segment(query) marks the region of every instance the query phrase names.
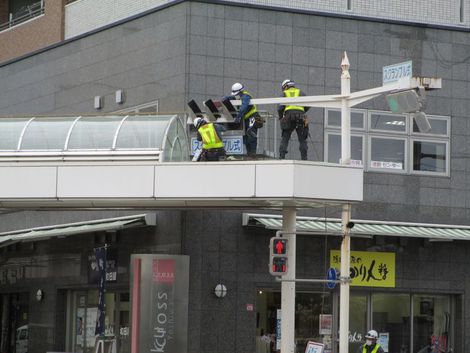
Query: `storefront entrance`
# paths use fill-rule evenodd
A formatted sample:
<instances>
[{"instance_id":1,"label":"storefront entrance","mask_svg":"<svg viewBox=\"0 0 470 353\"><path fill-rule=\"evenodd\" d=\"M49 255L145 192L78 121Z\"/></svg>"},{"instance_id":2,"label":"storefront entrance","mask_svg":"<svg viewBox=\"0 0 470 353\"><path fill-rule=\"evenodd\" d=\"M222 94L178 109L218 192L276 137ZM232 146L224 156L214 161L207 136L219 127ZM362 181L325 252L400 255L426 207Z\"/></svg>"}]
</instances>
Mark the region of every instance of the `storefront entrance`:
<instances>
[{"instance_id":1,"label":"storefront entrance","mask_svg":"<svg viewBox=\"0 0 470 353\"><path fill-rule=\"evenodd\" d=\"M450 352L452 348L461 346L461 339L454 334L455 329L460 330L462 318L455 318L456 308L462 300L459 295L364 292L352 291L350 299L349 352L356 353L360 345L364 344L364 336L368 329L375 329L379 334L379 342L387 353L435 353ZM339 291L321 293L315 292L297 292L296 297L295 330L296 352L304 352L308 340L325 344L325 352L338 353L337 330L339 326ZM279 351L280 345L278 338L280 323L281 295L279 291L269 290L258 290L256 306L257 315L256 322L256 353L270 353Z\"/></svg>"},{"instance_id":2,"label":"storefront entrance","mask_svg":"<svg viewBox=\"0 0 470 353\"><path fill-rule=\"evenodd\" d=\"M16 293L0 294L0 312L1 324L0 347L0 352L25 353L28 351L28 341L29 331L28 327L29 317L29 292L23 292L21 293Z\"/></svg>"},{"instance_id":3,"label":"storefront entrance","mask_svg":"<svg viewBox=\"0 0 470 353\"><path fill-rule=\"evenodd\" d=\"M98 290L90 290L86 291L74 291L70 293L72 301L72 315L69 315L70 319L71 334L68 338L68 344L69 348L72 352L87 353L93 353L95 345L95 330L98 305ZM108 291L105 295L106 310L105 323L105 336L107 340L112 341L116 348L116 352L121 353L126 353L130 352L130 299L128 291Z\"/></svg>"},{"instance_id":4,"label":"storefront entrance","mask_svg":"<svg viewBox=\"0 0 470 353\"><path fill-rule=\"evenodd\" d=\"M296 352L304 352L308 341L313 341L325 343L325 351L331 350L333 329L332 328L332 295L328 292L323 293L317 292L297 292L296 297L295 332ZM257 315L256 331L257 336L256 349L256 353L269 353L279 351L281 342L277 339L280 325L281 292L270 290L258 290L256 305Z\"/></svg>"}]
</instances>

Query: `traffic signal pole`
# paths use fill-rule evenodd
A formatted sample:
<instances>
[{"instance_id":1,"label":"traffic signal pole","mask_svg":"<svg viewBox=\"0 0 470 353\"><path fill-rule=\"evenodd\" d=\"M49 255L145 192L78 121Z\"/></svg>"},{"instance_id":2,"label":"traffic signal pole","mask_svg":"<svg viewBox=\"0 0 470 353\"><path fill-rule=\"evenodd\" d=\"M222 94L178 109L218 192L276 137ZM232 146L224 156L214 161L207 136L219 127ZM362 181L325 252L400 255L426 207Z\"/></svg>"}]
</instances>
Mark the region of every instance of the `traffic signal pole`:
<instances>
[{"instance_id":1,"label":"traffic signal pole","mask_svg":"<svg viewBox=\"0 0 470 353\"><path fill-rule=\"evenodd\" d=\"M295 291L296 261L296 208L288 207L283 207L283 237L288 239L287 255L288 259L287 273L282 276L281 291L281 353L295 353Z\"/></svg>"}]
</instances>

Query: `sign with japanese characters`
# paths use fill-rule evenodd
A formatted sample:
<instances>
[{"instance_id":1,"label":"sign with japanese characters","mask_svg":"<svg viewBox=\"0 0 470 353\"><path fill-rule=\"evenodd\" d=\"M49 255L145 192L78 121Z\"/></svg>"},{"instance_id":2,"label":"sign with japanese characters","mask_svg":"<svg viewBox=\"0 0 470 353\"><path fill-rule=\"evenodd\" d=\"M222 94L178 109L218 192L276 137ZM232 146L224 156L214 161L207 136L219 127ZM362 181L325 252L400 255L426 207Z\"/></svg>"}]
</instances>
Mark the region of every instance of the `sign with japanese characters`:
<instances>
[{"instance_id":1,"label":"sign with japanese characters","mask_svg":"<svg viewBox=\"0 0 470 353\"><path fill-rule=\"evenodd\" d=\"M188 320L189 266L189 256L156 254L132 254L131 259L131 300L133 310L137 310L133 317L139 319L132 323L132 328L136 333L136 342L139 352L182 353L187 352L187 340L188 336L187 325ZM141 322L140 327L134 322ZM135 265L140 262L140 266Z\"/></svg>"},{"instance_id":2,"label":"sign with japanese characters","mask_svg":"<svg viewBox=\"0 0 470 353\"><path fill-rule=\"evenodd\" d=\"M396 82L400 79L406 77L410 77L411 79L412 73L412 61L404 62L388 66L383 67L383 85L391 83Z\"/></svg>"},{"instance_id":3,"label":"sign with japanese characters","mask_svg":"<svg viewBox=\"0 0 470 353\"><path fill-rule=\"evenodd\" d=\"M373 252L351 251L350 260L350 276L352 280L351 285L354 286L381 287L395 287L395 253L385 252ZM339 270L341 262L340 250L331 250L330 255L330 266Z\"/></svg>"},{"instance_id":4,"label":"sign with japanese characters","mask_svg":"<svg viewBox=\"0 0 470 353\"><path fill-rule=\"evenodd\" d=\"M222 140L224 144L227 155L243 155L243 140L242 136L223 136ZM191 154L194 155L195 151L202 148L202 142L197 140L196 138L191 138Z\"/></svg>"}]
</instances>

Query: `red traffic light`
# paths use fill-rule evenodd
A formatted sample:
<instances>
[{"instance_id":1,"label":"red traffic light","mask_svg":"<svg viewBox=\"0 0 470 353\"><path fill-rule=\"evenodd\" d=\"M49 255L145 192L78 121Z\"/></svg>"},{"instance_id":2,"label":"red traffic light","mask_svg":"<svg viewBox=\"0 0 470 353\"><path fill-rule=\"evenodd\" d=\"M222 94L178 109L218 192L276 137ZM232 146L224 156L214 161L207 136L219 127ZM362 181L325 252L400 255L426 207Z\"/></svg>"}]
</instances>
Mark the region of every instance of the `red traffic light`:
<instances>
[{"instance_id":1,"label":"red traffic light","mask_svg":"<svg viewBox=\"0 0 470 353\"><path fill-rule=\"evenodd\" d=\"M278 255L282 255L287 254L287 239L279 238L273 238L272 241L272 254Z\"/></svg>"}]
</instances>

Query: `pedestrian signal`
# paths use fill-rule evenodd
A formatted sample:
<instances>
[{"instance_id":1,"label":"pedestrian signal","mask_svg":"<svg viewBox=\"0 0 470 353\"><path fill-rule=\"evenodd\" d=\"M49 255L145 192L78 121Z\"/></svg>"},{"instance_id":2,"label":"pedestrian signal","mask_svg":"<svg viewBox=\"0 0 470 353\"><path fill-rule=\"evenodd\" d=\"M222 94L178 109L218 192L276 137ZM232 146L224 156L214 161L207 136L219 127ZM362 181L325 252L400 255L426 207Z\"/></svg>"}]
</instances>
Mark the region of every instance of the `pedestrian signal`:
<instances>
[{"instance_id":1,"label":"pedestrian signal","mask_svg":"<svg viewBox=\"0 0 470 353\"><path fill-rule=\"evenodd\" d=\"M287 254L288 240L284 238L278 237L273 237L270 241L270 255L269 272L273 275L280 276L278 275L283 275L287 273Z\"/></svg>"}]
</instances>

